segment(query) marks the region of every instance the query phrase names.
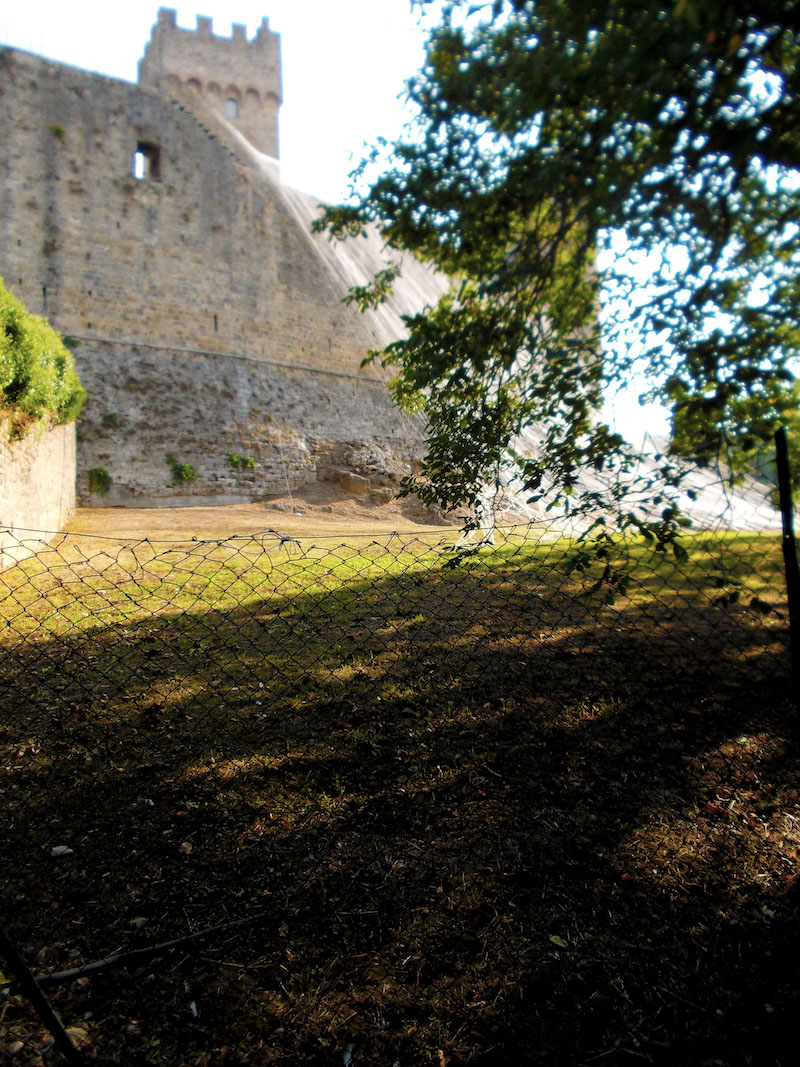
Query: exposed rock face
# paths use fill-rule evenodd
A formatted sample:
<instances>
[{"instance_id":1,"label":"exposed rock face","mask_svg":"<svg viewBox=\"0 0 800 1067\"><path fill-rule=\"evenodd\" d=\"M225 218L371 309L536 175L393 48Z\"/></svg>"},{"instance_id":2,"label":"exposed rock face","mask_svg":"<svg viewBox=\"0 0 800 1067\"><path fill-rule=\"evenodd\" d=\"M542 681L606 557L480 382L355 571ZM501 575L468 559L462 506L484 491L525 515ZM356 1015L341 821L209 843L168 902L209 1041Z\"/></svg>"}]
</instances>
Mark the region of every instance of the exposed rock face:
<instances>
[{"instance_id":1,"label":"exposed rock face","mask_svg":"<svg viewBox=\"0 0 800 1067\"><path fill-rule=\"evenodd\" d=\"M367 353L402 335L402 317L437 301L444 280L410 259L389 305L363 316L341 302L351 284L364 284L386 259L378 235L335 246L309 232L318 202L281 184L277 164L277 112L281 94L279 40L264 24L250 43L239 26L231 39L214 37L209 19L199 19L197 32L177 29L173 13L162 10L139 75L147 85L135 86L10 50L0 51L0 276L31 310L43 313L70 342L89 398L78 427L78 487L81 501L89 502L88 469L106 469L112 481L106 504L240 503L286 487L311 483L334 467L369 480L369 490L396 483L423 450L424 430L393 407L380 367L360 365Z\"/></svg>"}]
</instances>

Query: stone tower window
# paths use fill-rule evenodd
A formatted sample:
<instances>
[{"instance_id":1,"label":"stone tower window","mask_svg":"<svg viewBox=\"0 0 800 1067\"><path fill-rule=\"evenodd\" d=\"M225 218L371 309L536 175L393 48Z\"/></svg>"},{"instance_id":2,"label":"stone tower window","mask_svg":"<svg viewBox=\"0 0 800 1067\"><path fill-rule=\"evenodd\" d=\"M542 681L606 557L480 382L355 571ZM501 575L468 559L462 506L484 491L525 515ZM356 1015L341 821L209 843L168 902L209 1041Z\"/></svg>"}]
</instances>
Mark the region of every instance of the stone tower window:
<instances>
[{"instance_id":1,"label":"stone tower window","mask_svg":"<svg viewBox=\"0 0 800 1067\"><path fill-rule=\"evenodd\" d=\"M138 180L152 180L157 181L161 180L160 161L160 150L158 145L148 142L139 141L133 157L133 176Z\"/></svg>"},{"instance_id":2,"label":"stone tower window","mask_svg":"<svg viewBox=\"0 0 800 1067\"><path fill-rule=\"evenodd\" d=\"M225 99L224 109L225 117L232 119L237 119L239 116L239 105L238 100L233 97L229 97Z\"/></svg>"}]
</instances>

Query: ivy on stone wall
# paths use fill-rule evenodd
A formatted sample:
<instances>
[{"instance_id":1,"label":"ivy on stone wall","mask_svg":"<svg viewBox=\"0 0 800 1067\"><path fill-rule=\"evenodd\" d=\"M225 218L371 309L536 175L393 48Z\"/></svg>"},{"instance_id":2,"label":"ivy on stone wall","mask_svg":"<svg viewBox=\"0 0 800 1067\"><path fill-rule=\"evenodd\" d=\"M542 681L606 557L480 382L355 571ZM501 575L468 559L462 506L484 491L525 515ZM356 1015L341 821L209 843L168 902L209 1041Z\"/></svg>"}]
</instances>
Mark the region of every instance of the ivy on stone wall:
<instances>
[{"instance_id":1,"label":"ivy on stone wall","mask_svg":"<svg viewBox=\"0 0 800 1067\"><path fill-rule=\"evenodd\" d=\"M11 438L23 437L34 425L68 423L76 419L87 397L75 369L74 360L58 333L42 318L29 312L22 303L9 293L0 278L0 418L8 419L8 433Z\"/></svg>"}]
</instances>

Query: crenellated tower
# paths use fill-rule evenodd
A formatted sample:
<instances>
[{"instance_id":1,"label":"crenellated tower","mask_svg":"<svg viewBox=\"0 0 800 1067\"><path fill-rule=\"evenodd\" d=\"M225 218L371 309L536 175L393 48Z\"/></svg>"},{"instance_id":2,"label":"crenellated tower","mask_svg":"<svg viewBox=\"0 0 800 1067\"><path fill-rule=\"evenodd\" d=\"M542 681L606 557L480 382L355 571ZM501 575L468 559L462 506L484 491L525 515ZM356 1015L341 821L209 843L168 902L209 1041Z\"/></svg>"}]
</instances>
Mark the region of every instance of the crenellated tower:
<instances>
[{"instance_id":1,"label":"crenellated tower","mask_svg":"<svg viewBox=\"0 0 800 1067\"><path fill-rule=\"evenodd\" d=\"M224 118L240 131L256 149L278 159L278 113L282 98L280 50L280 36L269 30L268 18L264 18L253 39L247 40L245 26L234 23L231 38L214 36L212 18L197 16L197 30L186 30L177 26L175 9L161 8L139 67L139 84L153 88L188 105Z\"/></svg>"}]
</instances>

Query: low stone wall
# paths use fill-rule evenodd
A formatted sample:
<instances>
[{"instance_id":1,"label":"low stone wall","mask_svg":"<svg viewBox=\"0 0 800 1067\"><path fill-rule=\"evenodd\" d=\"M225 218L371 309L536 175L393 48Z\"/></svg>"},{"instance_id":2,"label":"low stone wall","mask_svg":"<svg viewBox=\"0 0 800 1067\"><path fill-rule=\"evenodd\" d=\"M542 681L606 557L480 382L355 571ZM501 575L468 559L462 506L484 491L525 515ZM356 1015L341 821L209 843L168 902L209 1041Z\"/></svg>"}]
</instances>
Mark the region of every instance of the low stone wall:
<instances>
[{"instance_id":1,"label":"low stone wall","mask_svg":"<svg viewBox=\"0 0 800 1067\"><path fill-rule=\"evenodd\" d=\"M50 538L37 536L40 532L53 533L62 530L75 508L76 456L75 424L56 427L48 432L33 432L21 440L8 442L6 426L0 427L0 571L42 547ZM18 547L20 538L26 542L24 550Z\"/></svg>"},{"instance_id":2,"label":"low stone wall","mask_svg":"<svg viewBox=\"0 0 800 1067\"><path fill-rule=\"evenodd\" d=\"M395 407L384 384L378 378L282 365L254 359L122 343L82 341L75 350L76 365L89 397L78 424L78 497L80 506L183 506L240 504L325 479L328 467L346 468L381 485L381 475L392 472L397 482L423 452L424 438L421 430ZM191 475L186 481L176 474L176 464Z\"/></svg>"}]
</instances>

